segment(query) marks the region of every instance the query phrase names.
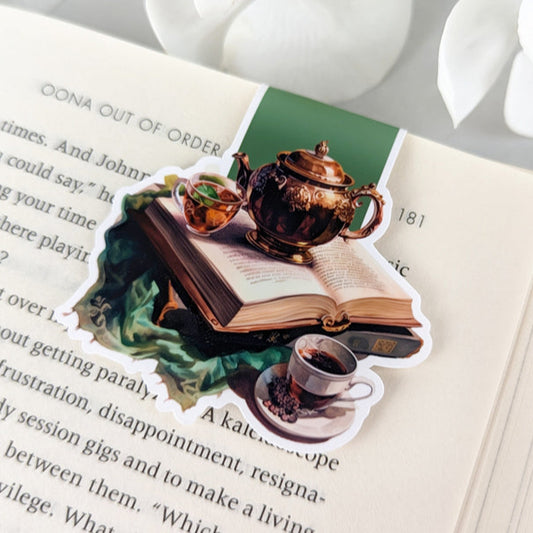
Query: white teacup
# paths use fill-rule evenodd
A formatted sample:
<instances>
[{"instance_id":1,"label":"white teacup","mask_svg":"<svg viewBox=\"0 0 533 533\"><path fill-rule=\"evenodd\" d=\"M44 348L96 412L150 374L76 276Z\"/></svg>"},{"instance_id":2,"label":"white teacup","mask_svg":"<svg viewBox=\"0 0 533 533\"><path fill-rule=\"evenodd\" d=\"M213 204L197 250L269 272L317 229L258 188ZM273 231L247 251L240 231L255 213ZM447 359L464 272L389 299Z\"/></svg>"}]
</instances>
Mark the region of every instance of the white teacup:
<instances>
[{"instance_id":1,"label":"white teacup","mask_svg":"<svg viewBox=\"0 0 533 533\"><path fill-rule=\"evenodd\" d=\"M356 375L357 361L355 354L342 343L324 335L316 334L309 334L301 337L296 341L288 364L287 373L291 395L299 401L302 408L317 410L323 409L335 401L344 400L354 401L368 398L374 393L375 385L372 381ZM358 384L362 384L369 388L365 395L356 396L352 393L345 394Z\"/></svg>"}]
</instances>

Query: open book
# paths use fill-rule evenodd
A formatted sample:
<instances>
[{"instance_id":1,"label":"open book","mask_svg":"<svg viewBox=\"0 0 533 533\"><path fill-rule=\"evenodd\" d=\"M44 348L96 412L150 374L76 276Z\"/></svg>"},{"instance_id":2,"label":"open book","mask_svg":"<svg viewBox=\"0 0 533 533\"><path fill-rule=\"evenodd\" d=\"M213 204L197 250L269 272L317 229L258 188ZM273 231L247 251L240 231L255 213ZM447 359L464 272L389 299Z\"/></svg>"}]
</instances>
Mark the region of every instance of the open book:
<instances>
[{"instance_id":1,"label":"open book","mask_svg":"<svg viewBox=\"0 0 533 533\"><path fill-rule=\"evenodd\" d=\"M332 453L291 454L259 439L234 407L209 408L195 425L179 425L172 414L161 411L138 374L114 361L86 352L53 319L53 310L68 299L88 276L87 257L95 242L95 227L107 218L114 192L135 182L124 166L152 173L170 163L188 167L205 153L177 140L178 131L220 145L220 154L229 147L259 86L47 18L0 7L0 155L0 530L10 533L21 531L174 531L335 532L339 531L436 533L502 531L530 532L533 527L532 438L533 367L531 293L533 246L531 241L533 181L530 172L474 157L407 133L387 185L395 202L388 231L375 245L387 259L400 267L423 297L424 312L432 320L433 352L423 364L409 370L379 369L386 393L355 440ZM139 128L142 118L163 126L155 133ZM143 325L146 315L131 315L130 319ZM284 114L276 118L281 131Z\"/></svg>"},{"instance_id":2,"label":"open book","mask_svg":"<svg viewBox=\"0 0 533 533\"><path fill-rule=\"evenodd\" d=\"M313 248L313 266L296 265L270 258L250 246L243 236L255 225L243 211L223 230L206 238L196 236L189 232L175 203L170 197L154 201L145 211L146 221L140 221L160 255L214 328L226 331L246 331L291 328L319 324L327 331L343 330L350 322L409 327L420 326L419 322L413 317L410 298L368 251L357 241L337 238L326 245Z\"/></svg>"}]
</instances>

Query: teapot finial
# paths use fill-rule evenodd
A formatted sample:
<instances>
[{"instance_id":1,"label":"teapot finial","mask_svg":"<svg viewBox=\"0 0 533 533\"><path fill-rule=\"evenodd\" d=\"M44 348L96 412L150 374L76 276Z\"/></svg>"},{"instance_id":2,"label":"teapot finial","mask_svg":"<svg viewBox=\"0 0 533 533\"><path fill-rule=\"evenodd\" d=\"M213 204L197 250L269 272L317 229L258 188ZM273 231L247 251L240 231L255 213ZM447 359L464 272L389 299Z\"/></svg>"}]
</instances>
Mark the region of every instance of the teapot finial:
<instances>
[{"instance_id":1,"label":"teapot finial","mask_svg":"<svg viewBox=\"0 0 533 533\"><path fill-rule=\"evenodd\" d=\"M323 158L327 155L329 151L328 142L327 140L323 140L315 146L315 155L321 158Z\"/></svg>"}]
</instances>

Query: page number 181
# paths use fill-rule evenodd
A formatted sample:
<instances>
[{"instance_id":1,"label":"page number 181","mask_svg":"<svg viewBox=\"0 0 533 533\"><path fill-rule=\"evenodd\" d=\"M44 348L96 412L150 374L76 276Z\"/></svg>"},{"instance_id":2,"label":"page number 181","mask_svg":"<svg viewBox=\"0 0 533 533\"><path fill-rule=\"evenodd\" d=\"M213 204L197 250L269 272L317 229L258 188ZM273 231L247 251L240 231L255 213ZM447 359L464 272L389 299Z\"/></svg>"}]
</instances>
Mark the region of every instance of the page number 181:
<instances>
[{"instance_id":1,"label":"page number 181","mask_svg":"<svg viewBox=\"0 0 533 533\"><path fill-rule=\"evenodd\" d=\"M423 214L419 214L412 210L408 210L404 208L401 208L399 216L397 221L402 221L409 225L415 226L419 228L421 227L423 223L425 218Z\"/></svg>"}]
</instances>

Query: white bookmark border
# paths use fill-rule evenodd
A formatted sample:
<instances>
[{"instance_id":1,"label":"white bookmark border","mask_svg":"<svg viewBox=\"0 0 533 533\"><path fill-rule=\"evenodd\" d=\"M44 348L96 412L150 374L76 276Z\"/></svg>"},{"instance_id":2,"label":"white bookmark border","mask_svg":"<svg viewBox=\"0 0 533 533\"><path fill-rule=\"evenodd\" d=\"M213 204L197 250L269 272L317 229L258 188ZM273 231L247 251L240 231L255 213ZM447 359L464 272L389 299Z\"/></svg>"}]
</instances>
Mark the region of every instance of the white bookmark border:
<instances>
[{"instance_id":1,"label":"white bookmark border","mask_svg":"<svg viewBox=\"0 0 533 533\"><path fill-rule=\"evenodd\" d=\"M386 204L383 220L378 230L363 241L364 245L387 271L413 299L413 311L423 327L414 329L423 339L423 345L419 352L406 359L392 359L370 356L358 362L358 374L375 382L375 392L371 397L356 402L356 413L352 425L343 433L326 441L315 443L302 443L279 435L268 430L249 409L245 401L229 388L218 394L202 396L192 408L183 410L180 404L169 396L169 392L160 375L154 372L158 362L154 359L138 360L127 355L104 347L98 343L91 333L80 328L77 313L72 309L96 282L99 274L97 260L104 248L106 232L121 219L123 198L127 195L136 194L152 185L163 183L165 176L175 174L186 177L201 171L212 171L227 174L234 161L232 154L239 150L245 135L269 86L260 85L250 103L232 143L221 157L205 157L189 168L171 166L162 168L151 177L131 186L119 189L116 193L110 213L96 231L94 248L89 259L89 276L66 302L55 310L55 318L65 326L71 338L81 342L83 350L88 353L96 353L119 363L129 373L140 373L149 391L156 396L156 408L162 412L171 412L180 423L192 424L210 407L218 409L230 404L236 405L255 432L269 442L284 449L301 452L331 451L348 442L358 433L372 406L382 399L384 392L383 383L379 376L371 367L407 368L417 365L427 357L431 349L430 325L420 308L421 300L419 294L401 277L375 247L373 243L382 236L389 226L392 207L392 199L386 186L406 134L405 130L399 130L384 167L377 189L384 197Z\"/></svg>"}]
</instances>

